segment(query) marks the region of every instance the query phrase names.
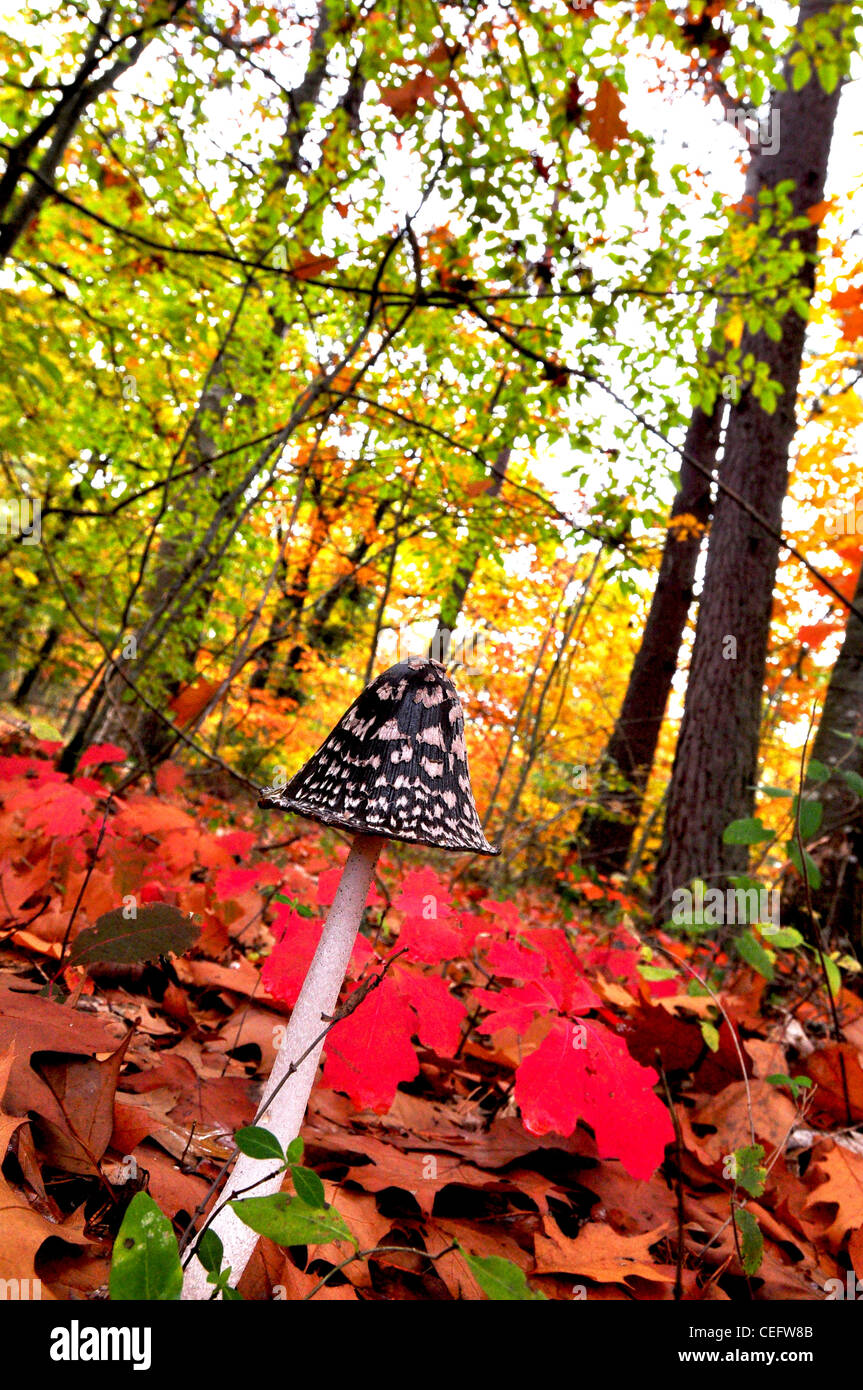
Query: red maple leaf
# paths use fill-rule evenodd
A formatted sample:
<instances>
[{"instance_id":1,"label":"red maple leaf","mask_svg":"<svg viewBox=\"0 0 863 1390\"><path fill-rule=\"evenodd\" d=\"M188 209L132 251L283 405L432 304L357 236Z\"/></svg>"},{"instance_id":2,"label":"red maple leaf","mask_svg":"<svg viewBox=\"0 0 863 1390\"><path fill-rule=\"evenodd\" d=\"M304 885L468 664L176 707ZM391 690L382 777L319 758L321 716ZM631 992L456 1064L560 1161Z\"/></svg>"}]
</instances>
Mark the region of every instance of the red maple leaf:
<instances>
[{"instance_id":1,"label":"red maple leaf","mask_svg":"<svg viewBox=\"0 0 863 1390\"><path fill-rule=\"evenodd\" d=\"M496 992L480 988L473 989L471 997L474 1001L491 1012L478 1026L478 1032L489 1035L509 1026L520 1034L526 1032L536 1015L560 1010L563 990L556 980L548 979L542 981L533 980L522 986L508 987Z\"/></svg>"},{"instance_id":2,"label":"red maple leaf","mask_svg":"<svg viewBox=\"0 0 863 1390\"><path fill-rule=\"evenodd\" d=\"M402 999L394 983L388 978L362 1002L356 1011L335 1025L327 1040L323 1085L345 1092L358 1108L369 1108L378 1113L385 1113L392 1103L397 1087L401 1082L413 1080L419 1072L419 1062L411 1039L415 1028L415 1014Z\"/></svg>"},{"instance_id":3,"label":"red maple leaf","mask_svg":"<svg viewBox=\"0 0 863 1390\"><path fill-rule=\"evenodd\" d=\"M78 764L79 768L102 764L122 762L128 758L128 753L118 746L110 743L91 745L81 757Z\"/></svg>"},{"instance_id":4,"label":"red maple leaf","mask_svg":"<svg viewBox=\"0 0 863 1390\"><path fill-rule=\"evenodd\" d=\"M400 966L395 973L395 980L400 993L415 1013L417 1020L417 1034L421 1043L443 1057L452 1057L458 1047L466 1014L465 1006L452 994L446 980L437 975L428 975Z\"/></svg>"},{"instance_id":5,"label":"red maple leaf","mask_svg":"<svg viewBox=\"0 0 863 1390\"><path fill-rule=\"evenodd\" d=\"M435 964L462 956L465 952L461 934L452 924L411 916L402 924L399 934L399 946L407 949L409 959L428 964Z\"/></svg>"},{"instance_id":6,"label":"red maple leaf","mask_svg":"<svg viewBox=\"0 0 863 1390\"><path fill-rule=\"evenodd\" d=\"M649 1179L663 1158L666 1144L673 1139L673 1128L667 1110L652 1091L658 1074L634 1061L620 1038L596 1022L579 1025L559 1018L538 1048L520 1064L516 1074L515 1095L526 1128L537 1136L554 1132L564 1135L571 1134L580 1118L593 1128L601 1158L617 1158L634 1178Z\"/></svg>"}]
</instances>

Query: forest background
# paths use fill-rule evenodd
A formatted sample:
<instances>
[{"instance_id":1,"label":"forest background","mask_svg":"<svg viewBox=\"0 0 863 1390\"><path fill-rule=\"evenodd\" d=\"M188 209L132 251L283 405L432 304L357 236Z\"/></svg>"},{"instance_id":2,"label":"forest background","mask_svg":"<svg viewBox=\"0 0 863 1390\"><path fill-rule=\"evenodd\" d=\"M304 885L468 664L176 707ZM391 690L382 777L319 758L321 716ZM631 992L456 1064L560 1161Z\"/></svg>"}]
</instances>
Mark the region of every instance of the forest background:
<instances>
[{"instance_id":1,"label":"forest background","mask_svg":"<svg viewBox=\"0 0 863 1390\"><path fill-rule=\"evenodd\" d=\"M830 1057L841 1119L855 1119L857 992L863 768L863 504L857 503L863 372L859 4L552 0L539 4L264 4L119 1L16 7L6 16L0 134L7 165L0 179L0 408L3 480L0 599L6 791L1 865L8 972L67 1000L101 994L74 941L127 898L171 904L204 924L193 967L252 970L327 900L317 878L345 855L342 839L291 820L277 829L254 810L257 788L292 775L370 679L404 655L431 651L446 661L463 701L475 799L499 860L450 860L391 845L380 886L393 933L419 894L412 874L433 872L441 915L491 913L522 951L524 930L582 932L581 952L618 950L618 967L582 954L579 969L604 979L603 1008L682 1022L713 1057L733 1052L732 1023L709 993L747 994L746 1026L781 1051L800 1006ZM612 1124L543 1069L490 1087L485 1118L510 1105L535 1134ZM156 990L199 988L170 1024L248 1075L272 1050L258 1038L253 1062L224 1039L239 1006L227 978L199 973ZM646 1179L673 1137L652 1049L634 1045L648 1128L600 1140L599 1155ZM484 1029L498 1050L488 1063L517 1072L582 1011L553 993ZM782 923L672 913L677 893L778 888ZM442 968L438 1011L480 989L473 933L413 961ZM405 1047L455 1057L466 1047L466 1014L424 1017L416 983ZM416 1079L403 1064L349 1083L329 1066L332 1090L380 1114ZM841 1272L863 1219L805 1236ZM687 1255L682 1230L664 1261L695 1289L724 1287ZM751 1093L736 1062L695 1089L710 1096L742 1083L754 1149ZM497 976L529 990L525 959L502 955ZM268 1003L291 1003L292 983L270 964ZM564 969L548 937L543 978ZM707 982L692 994L678 972L698 968ZM575 1271L570 1250L539 1272ZM741 1279L759 1267L735 1244ZM768 1153L785 1149L773 1114ZM685 1050L668 1072L698 1070Z\"/></svg>"}]
</instances>

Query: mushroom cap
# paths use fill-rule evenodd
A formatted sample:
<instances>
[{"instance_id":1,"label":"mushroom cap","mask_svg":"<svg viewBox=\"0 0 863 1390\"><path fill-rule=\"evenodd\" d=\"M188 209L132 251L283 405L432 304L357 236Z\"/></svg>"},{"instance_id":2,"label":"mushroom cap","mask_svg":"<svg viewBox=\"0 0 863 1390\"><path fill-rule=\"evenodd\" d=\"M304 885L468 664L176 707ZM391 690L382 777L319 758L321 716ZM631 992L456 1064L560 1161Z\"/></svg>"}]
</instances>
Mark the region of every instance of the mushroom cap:
<instances>
[{"instance_id":1,"label":"mushroom cap","mask_svg":"<svg viewBox=\"0 0 863 1390\"><path fill-rule=\"evenodd\" d=\"M447 850L495 855L501 852L486 841L474 804L464 738L464 716L455 687L440 663L427 657L412 657L389 668L361 693L315 753L284 788L264 788L258 805L290 811L356 833L390 838Z\"/></svg>"}]
</instances>

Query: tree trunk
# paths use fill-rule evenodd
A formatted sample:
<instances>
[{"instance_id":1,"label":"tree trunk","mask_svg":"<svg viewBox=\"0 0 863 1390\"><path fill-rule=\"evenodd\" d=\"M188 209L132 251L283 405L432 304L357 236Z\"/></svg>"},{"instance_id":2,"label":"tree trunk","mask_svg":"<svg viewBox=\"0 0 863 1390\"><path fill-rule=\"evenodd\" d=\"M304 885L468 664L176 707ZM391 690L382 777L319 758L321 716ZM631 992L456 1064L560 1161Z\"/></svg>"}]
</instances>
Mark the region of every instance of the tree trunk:
<instances>
[{"instance_id":1,"label":"tree trunk","mask_svg":"<svg viewBox=\"0 0 863 1390\"><path fill-rule=\"evenodd\" d=\"M703 531L678 533L672 524L666 534L661 565L640 647L632 668L625 697L603 759L602 780L597 809L589 810L581 821L576 843L581 862L607 874L623 871L626 867L655 753L690 608ZM711 509L711 483L685 458L680 468L680 487L672 506L672 518L685 514L694 517L702 528L709 521ZM710 416L695 408L686 436L684 449L710 470L716 462L724 405L718 399Z\"/></svg>"},{"instance_id":2,"label":"tree trunk","mask_svg":"<svg viewBox=\"0 0 863 1390\"><path fill-rule=\"evenodd\" d=\"M820 783L809 777L805 790L822 803L824 812L817 839L811 850L821 874L821 887L811 890L812 905L828 935L834 927L848 938L860 942L863 919L863 879L859 870L863 853L863 798L844 780L843 772L863 778L863 622L852 611L849 615L843 644L830 678L817 733L811 747L811 758L832 771L829 780ZM806 912L802 882L796 875L783 886L783 917ZM863 609L863 569L861 565L853 601L856 607Z\"/></svg>"},{"instance_id":3,"label":"tree trunk","mask_svg":"<svg viewBox=\"0 0 863 1390\"><path fill-rule=\"evenodd\" d=\"M655 878L654 899L658 909L676 888L700 877L721 888L729 876L746 870L747 847L723 844L723 832L731 820L751 816L754 800L765 666L779 544L723 491L715 507L685 707L671 779L664 842ZM720 479L778 530L787 483L788 451L796 426L795 407L806 325L798 313L789 309L782 321L779 342L762 332L742 335L741 361L750 353L781 389L774 413L769 414L746 387L730 412ZM827 94L814 73L800 91L793 91L791 63L785 61L786 89L774 97L773 114L782 135L777 153L756 146L746 179L752 217L759 217L759 201L785 179L791 181L794 216L801 217L823 199L826 170L841 84ZM811 298L815 277L817 226L787 235L785 245L797 244L806 257L797 275L807 297ZM834 8L829 0L802 0L797 29ZM843 27L846 17L839 7L835 24Z\"/></svg>"}]
</instances>

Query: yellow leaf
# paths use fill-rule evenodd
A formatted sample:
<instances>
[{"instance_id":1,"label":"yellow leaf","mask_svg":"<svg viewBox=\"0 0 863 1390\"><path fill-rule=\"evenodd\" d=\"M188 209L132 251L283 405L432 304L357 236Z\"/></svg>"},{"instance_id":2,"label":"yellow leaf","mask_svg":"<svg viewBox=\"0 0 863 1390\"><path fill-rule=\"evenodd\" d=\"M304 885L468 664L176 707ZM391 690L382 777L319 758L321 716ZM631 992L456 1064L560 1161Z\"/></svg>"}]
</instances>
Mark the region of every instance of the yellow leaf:
<instances>
[{"instance_id":1,"label":"yellow leaf","mask_svg":"<svg viewBox=\"0 0 863 1390\"><path fill-rule=\"evenodd\" d=\"M724 334L727 340L731 342L733 346L737 347L740 343L744 326L744 322L741 315L733 315L726 324L724 330Z\"/></svg>"},{"instance_id":2,"label":"yellow leaf","mask_svg":"<svg viewBox=\"0 0 863 1390\"><path fill-rule=\"evenodd\" d=\"M27 587L39 586L39 578L31 571L21 567L15 567L14 572L15 576Z\"/></svg>"}]
</instances>

